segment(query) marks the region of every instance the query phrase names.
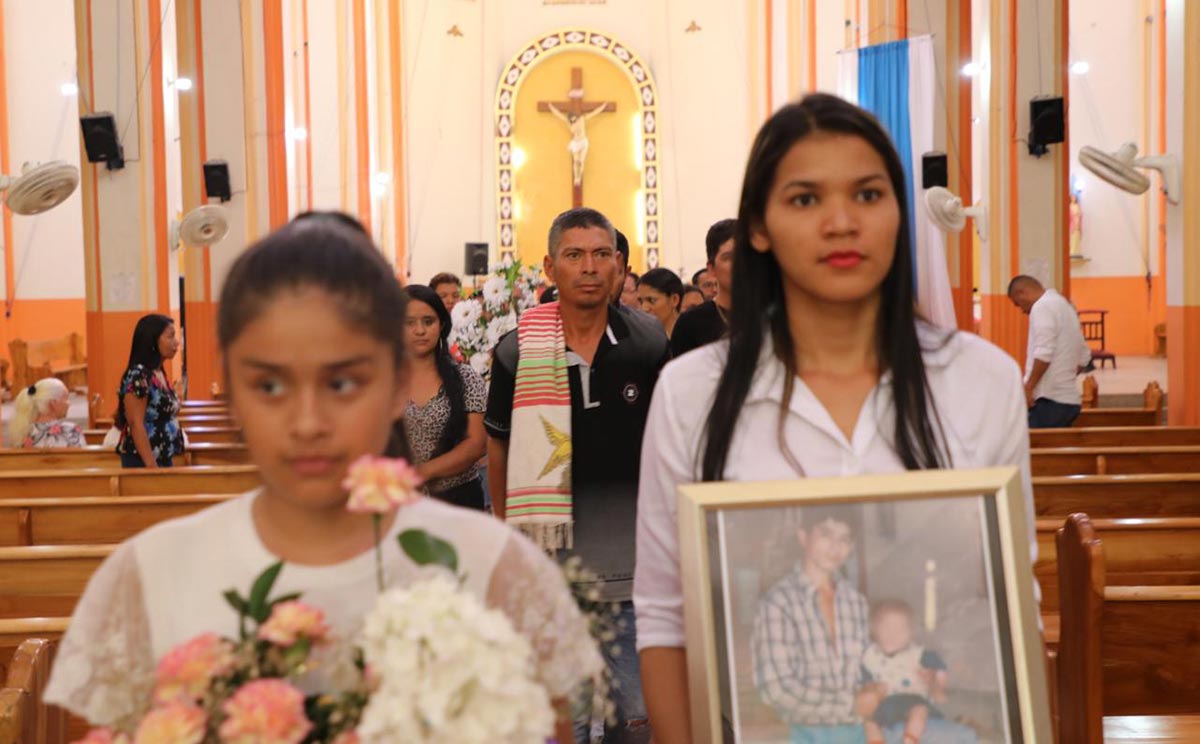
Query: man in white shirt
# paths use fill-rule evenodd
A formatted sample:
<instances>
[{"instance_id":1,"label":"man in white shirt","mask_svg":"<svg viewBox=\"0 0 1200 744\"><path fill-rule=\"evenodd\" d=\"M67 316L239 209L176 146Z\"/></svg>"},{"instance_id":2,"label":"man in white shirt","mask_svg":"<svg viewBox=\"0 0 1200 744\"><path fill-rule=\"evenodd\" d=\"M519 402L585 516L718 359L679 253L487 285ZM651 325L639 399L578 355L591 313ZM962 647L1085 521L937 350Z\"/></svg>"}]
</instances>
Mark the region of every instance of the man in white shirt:
<instances>
[{"instance_id":1,"label":"man in white shirt","mask_svg":"<svg viewBox=\"0 0 1200 744\"><path fill-rule=\"evenodd\" d=\"M1030 318L1025 378L1025 391L1029 412L1029 429L1069 427L1080 413L1082 399L1076 376L1091 364L1091 351L1083 337L1077 312L1073 305L1054 289L1046 289L1034 277L1019 275L1009 283L1008 298Z\"/></svg>"}]
</instances>

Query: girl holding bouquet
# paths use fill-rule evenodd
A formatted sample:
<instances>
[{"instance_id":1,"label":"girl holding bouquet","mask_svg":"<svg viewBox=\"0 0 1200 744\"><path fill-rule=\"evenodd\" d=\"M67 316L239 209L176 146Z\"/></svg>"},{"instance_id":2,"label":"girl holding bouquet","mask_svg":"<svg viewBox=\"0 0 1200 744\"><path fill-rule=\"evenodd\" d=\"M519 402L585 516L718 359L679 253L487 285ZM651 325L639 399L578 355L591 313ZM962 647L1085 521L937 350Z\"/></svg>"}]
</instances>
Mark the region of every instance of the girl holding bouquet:
<instances>
[{"instance_id":1,"label":"girl holding bouquet","mask_svg":"<svg viewBox=\"0 0 1200 744\"><path fill-rule=\"evenodd\" d=\"M284 561L274 587L277 594L301 593L303 603L322 612L330 640L298 684L306 694L340 691L355 668L345 660L377 598L377 581L392 587L408 587L432 569L416 565L398 546L399 534L420 529L456 547L463 590L504 615L531 646L535 677L555 701L567 699L579 682L601 667L598 651L557 566L525 539L488 515L425 498L383 516L348 511L345 481L349 465L365 455L395 454L404 448L392 430L409 402L405 336L406 294L370 238L335 215L313 215L285 226L250 248L232 265L220 298L218 332L228 392L252 461L259 469L262 487L190 516L158 524L119 546L92 577L60 645L45 699L97 724L131 732L156 696L156 665L170 650L205 633L236 638L240 619L221 597L230 589L246 590L267 565ZM561 706L556 731L570 732ZM377 550L383 577L377 577Z\"/></svg>"}]
</instances>

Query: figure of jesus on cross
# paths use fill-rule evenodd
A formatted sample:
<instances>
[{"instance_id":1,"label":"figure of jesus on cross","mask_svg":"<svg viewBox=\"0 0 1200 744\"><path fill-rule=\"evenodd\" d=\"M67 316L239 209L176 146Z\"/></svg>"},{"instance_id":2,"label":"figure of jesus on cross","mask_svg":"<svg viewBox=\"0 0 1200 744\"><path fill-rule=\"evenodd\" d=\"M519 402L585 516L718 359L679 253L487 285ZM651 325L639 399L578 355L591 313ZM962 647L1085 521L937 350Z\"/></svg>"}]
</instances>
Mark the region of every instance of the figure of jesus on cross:
<instances>
[{"instance_id":1,"label":"figure of jesus on cross","mask_svg":"<svg viewBox=\"0 0 1200 744\"><path fill-rule=\"evenodd\" d=\"M538 111L551 113L566 123L570 129L571 138L567 147L572 159L573 206L578 207L583 206L582 189L583 176L589 145L586 130L586 121L602 113L616 111L616 104L612 102L592 102L584 100L582 69L577 67L571 70L571 87L567 95L568 101L538 101Z\"/></svg>"}]
</instances>

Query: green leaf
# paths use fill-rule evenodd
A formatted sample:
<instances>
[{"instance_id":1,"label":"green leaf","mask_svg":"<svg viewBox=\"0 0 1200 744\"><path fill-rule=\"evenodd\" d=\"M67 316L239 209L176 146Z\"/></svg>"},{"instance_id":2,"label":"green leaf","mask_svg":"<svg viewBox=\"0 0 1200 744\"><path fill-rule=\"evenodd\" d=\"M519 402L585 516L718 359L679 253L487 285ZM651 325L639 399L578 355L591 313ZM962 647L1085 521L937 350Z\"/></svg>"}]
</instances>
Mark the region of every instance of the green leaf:
<instances>
[{"instance_id":1,"label":"green leaf","mask_svg":"<svg viewBox=\"0 0 1200 744\"><path fill-rule=\"evenodd\" d=\"M303 594L299 592L284 595L272 600L268 604L268 609L272 609L277 605L282 603L299 599Z\"/></svg>"},{"instance_id":2,"label":"green leaf","mask_svg":"<svg viewBox=\"0 0 1200 744\"><path fill-rule=\"evenodd\" d=\"M268 567L254 582L249 599L248 614L256 621L260 623L264 622L268 619L270 609L266 601L273 586L284 564L280 561Z\"/></svg>"},{"instance_id":3,"label":"green leaf","mask_svg":"<svg viewBox=\"0 0 1200 744\"><path fill-rule=\"evenodd\" d=\"M248 611L248 606L245 600L240 596L236 590L232 589L226 591L223 595L229 605L240 615L245 615Z\"/></svg>"},{"instance_id":4,"label":"green leaf","mask_svg":"<svg viewBox=\"0 0 1200 744\"><path fill-rule=\"evenodd\" d=\"M423 530L414 529L402 532L398 538L401 549L415 563L419 565L439 565L447 567L452 573L457 573L458 567L458 560L455 548L449 543L431 535Z\"/></svg>"}]
</instances>

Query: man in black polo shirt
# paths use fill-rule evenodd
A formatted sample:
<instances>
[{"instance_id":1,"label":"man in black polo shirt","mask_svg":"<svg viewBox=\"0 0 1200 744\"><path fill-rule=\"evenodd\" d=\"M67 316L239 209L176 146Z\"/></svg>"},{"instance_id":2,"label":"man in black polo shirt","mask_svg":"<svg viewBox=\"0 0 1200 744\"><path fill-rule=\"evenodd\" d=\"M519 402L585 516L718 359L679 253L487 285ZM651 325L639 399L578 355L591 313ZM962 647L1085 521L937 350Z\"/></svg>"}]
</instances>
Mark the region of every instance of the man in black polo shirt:
<instances>
[{"instance_id":1,"label":"man in black polo shirt","mask_svg":"<svg viewBox=\"0 0 1200 744\"><path fill-rule=\"evenodd\" d=\"M707 269L716 279L718 288L716 297L682 314L677 321L671 337L672 354L675 358L695 349L718 340L724 336L728 327L727 321L732 293L732 271L734 242L737 224L735 219L724 219L712 225L706 235Z\"/></svg>"},{"instance_id":2,"label":"man in black polo shirt","mask_svg":"<svg viewBox=\"0 0 1200 744\"><path fill-rule=\"evenodd\" d=\"M610 306L620 262L615 251L616 233L608 219L594 209L576 208L557 216L550 230L544 269L559 290L559 305L569 364L573 549L558 551L560 561L576 554L600 578L596 587L602 600L621 604L622 627L617 638L618 654L603 650L617 684L612 693L619 725L606 734L605 742L649 742L650 732L641 691L632 602L637 494L642 437L652 392L660 370L670 356L668 340L660 324L648 315ZM508 482L508 445L512 432L514 390L519 349L516 331L501 339L494 351L485 424L489 435L489 482L496 515L504 519ZM576 721L576 741L588 742L586 720Z\"/></svg>"}]
</instances>

